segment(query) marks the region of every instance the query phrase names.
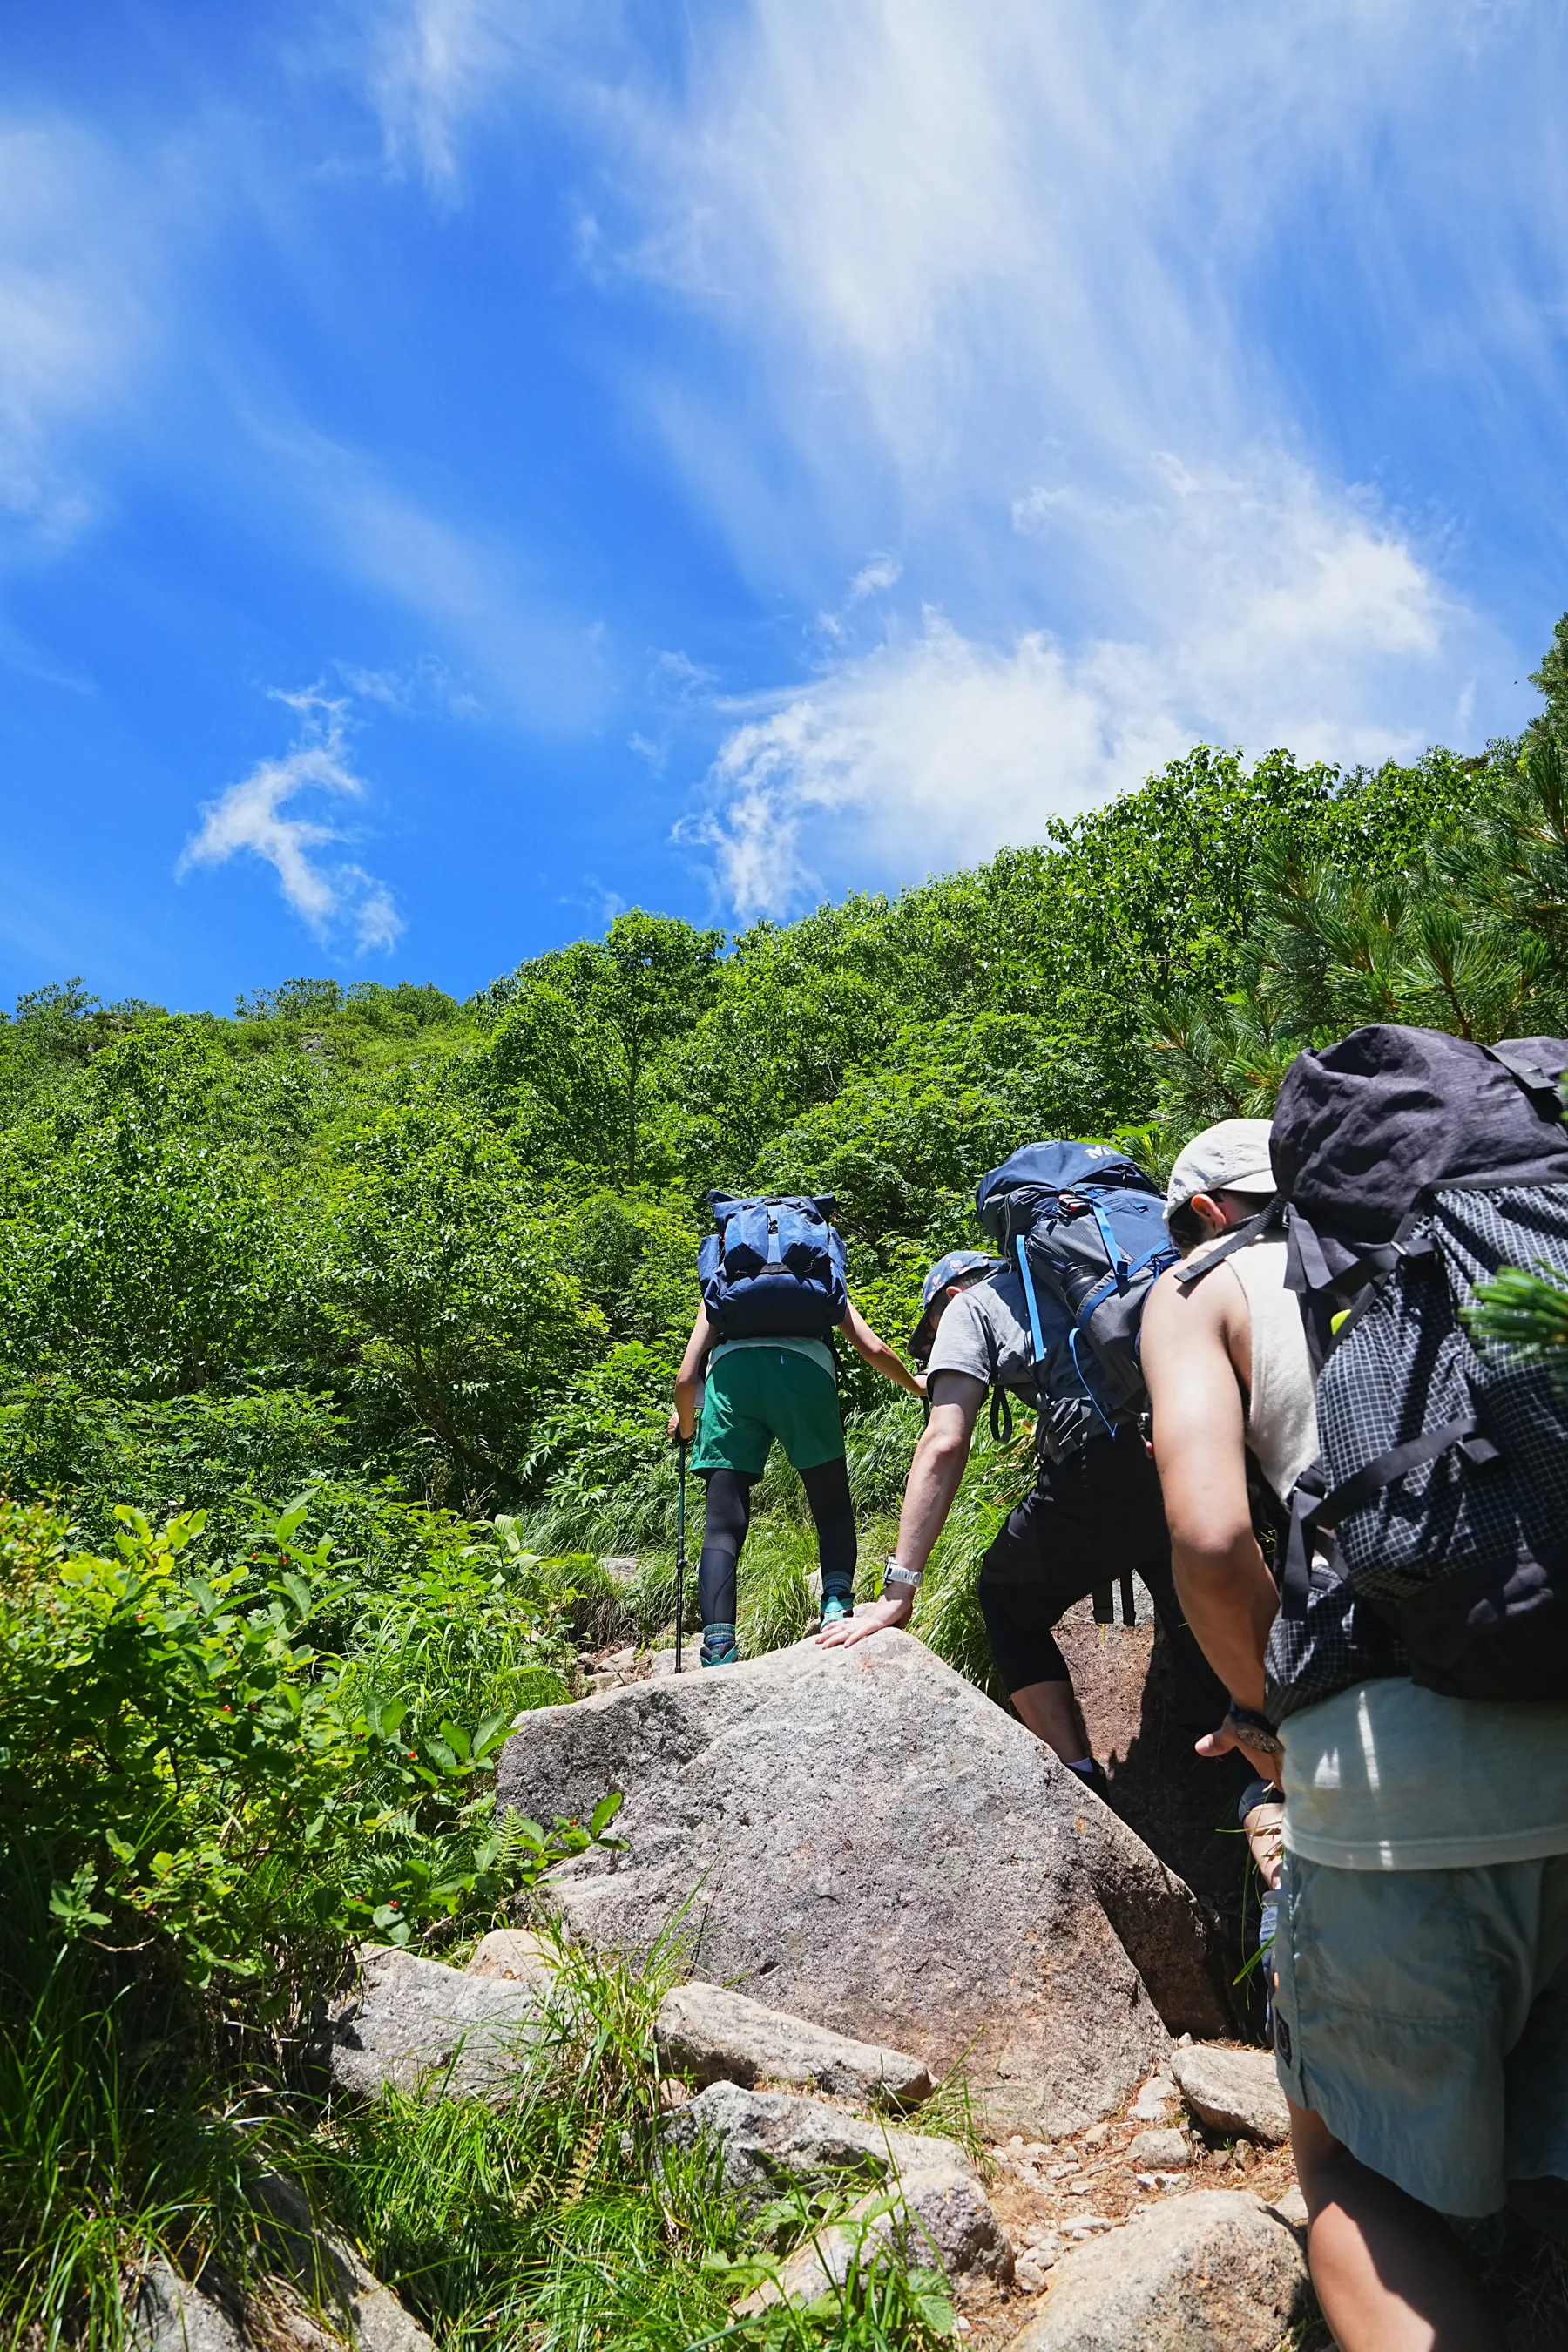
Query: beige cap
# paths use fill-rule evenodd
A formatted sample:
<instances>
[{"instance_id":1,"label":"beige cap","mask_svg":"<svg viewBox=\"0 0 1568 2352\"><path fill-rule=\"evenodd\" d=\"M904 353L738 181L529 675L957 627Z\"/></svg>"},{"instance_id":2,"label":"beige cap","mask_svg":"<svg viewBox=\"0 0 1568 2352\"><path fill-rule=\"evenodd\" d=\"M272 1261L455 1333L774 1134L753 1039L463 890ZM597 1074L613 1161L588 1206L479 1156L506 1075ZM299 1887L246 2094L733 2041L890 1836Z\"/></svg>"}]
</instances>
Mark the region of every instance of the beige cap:
<instances>
[{"instance_id":1,"label":"beige cap","mask_svg":"<svg viewBox=\"0 0 1568 2352\"><path fill-rule=\"evenodd\" d=\"M1212 1194L1226 1191L1254 1194L1265 1199L1278 1190L1270 1156L1271 1122L1262 1119L1233 1118L1204 1129L1184 1147L1173 1164L1167 1187L1166 1213L1181 1208L1199 1193Z\"/></svg>"}]
</instances>

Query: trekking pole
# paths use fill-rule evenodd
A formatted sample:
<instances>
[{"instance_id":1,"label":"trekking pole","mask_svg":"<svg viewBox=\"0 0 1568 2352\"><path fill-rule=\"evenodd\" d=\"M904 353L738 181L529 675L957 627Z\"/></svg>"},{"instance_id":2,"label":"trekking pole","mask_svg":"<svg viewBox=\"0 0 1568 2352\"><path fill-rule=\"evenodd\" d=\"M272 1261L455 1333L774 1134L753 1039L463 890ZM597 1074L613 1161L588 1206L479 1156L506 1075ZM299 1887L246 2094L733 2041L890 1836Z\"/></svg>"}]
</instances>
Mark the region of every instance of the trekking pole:
<instances>
[{"instance_id":1,"label":"trekking pole","mask_svg":"<svg viewBox=\"0 0 1568 2352\"><path fill-rule=\"evenodd\" d=\"M682 1436L679 1441L678 1521L677 1529L675 1651L675 1672L678 1677L681 1671L684 1601L686 1500L686 1484L688 1441Z\"/></svg>"}]
</instances>

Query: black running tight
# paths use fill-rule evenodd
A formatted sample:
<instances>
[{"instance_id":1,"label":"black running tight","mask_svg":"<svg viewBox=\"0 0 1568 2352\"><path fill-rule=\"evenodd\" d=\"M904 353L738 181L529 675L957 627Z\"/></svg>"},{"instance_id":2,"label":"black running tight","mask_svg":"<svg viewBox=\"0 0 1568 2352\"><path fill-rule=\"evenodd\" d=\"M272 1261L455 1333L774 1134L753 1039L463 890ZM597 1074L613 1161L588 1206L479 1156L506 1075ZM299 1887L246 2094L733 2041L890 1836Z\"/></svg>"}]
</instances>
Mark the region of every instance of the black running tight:
<instances>
[{"instance_id":1,"label":"black running tight","mask_svg":"<svg viewBox=\"0 0 1568 2352\"><path fill-rule=\"evenodd\" d=\"M699 1601L703 1626L735 1623L738 1559L749 1526L752 1478L722 1469L706 1473L707 1495L705 1532L699 1565ZM846 1460L841 1456L800 1473L816 1530L824 1593L852 1601L858 1540Z\"/></svg>"}]
</instances>

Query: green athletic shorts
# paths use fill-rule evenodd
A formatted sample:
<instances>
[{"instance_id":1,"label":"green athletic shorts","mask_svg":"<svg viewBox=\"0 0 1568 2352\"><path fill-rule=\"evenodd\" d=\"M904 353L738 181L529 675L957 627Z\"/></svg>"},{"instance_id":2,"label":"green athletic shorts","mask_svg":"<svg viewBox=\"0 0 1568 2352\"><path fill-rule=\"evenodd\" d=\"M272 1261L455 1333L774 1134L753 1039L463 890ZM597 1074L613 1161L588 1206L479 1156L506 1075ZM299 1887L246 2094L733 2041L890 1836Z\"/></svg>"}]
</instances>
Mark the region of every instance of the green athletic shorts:
<instances>
[{"instance_id":1,"label":"green athletic shorts","mask_svg":"<svg viewBox=\"0 0 1568 2352\"><path fill-rule=\"evenodd\" d=\"M724 1469L743 1476L761 1477L773 1440L779 1440L795 1469L805 1470L844 1456L846 1448L836 1383L824 1366L794 1350L759 1346L738 1348L721 1356L710 1368L691 1466L698 1473Z\"/></svg>"}]
</instances>

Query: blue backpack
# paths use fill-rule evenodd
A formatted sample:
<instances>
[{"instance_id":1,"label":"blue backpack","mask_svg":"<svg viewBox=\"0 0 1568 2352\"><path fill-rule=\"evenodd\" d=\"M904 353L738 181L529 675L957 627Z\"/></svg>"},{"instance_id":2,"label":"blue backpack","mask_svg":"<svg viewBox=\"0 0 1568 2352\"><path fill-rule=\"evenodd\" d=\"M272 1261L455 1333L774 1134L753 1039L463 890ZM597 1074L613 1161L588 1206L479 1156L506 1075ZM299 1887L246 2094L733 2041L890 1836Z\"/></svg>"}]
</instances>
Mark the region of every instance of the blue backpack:
<instances>
[{"instance_id":1,"label":"blue backpack","mask_svg":"<svg viewBox=\"0 0 1568 2352\"><path fill-rule=\"evenodd\" d=\"M1068 1368L1107 1431L1137 1421L1147 1403L1138 1349L1142 1314L1153 1281L1178 1257L1163 1223L1163 1193L1134 1162L1107 1145L1054 1140L1024 1147L980 1181L975 1209L983 1228L1017 1267L1028 1311L1032 1356L1046 1394L1069 1392Z\"/></svg>"},{"instance_id":2,"label":"blue backpack","mask_svg":"<svg viewBox=\"0 0 1568 2352\"><path fill-rule=\"evenodd\" d=\"M715 1192L708 1196L717 1229L700 1244L698 1276L709 1319L721 1339L784 1337L826 1338L848 1310L844 1240L830 1221L837 1206L833 1197L733 1198Z\"/></svg>"}]
</instances>

